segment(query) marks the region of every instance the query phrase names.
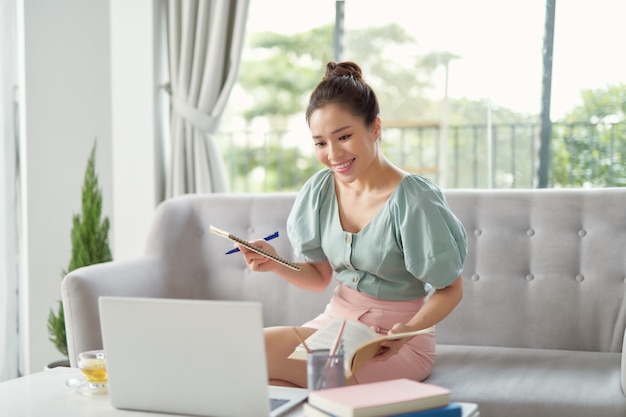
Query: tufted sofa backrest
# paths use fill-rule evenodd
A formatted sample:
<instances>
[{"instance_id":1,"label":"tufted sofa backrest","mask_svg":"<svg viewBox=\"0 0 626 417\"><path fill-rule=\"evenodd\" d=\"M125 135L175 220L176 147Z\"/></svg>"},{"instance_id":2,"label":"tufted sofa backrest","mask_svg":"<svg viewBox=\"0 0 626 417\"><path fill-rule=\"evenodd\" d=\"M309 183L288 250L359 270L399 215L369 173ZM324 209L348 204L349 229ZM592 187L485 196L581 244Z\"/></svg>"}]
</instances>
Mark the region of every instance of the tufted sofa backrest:
<instances>
[{"instance_id":1,"label":"tufted sofa backrest","mask_svg":"<svg viewBox=\"0 0 626 417\"><path fill-rule=\"evenodd\" d=\"M445 190L449 205L465 226L469 242L469 250L463 273L464 297L460 305L437 328L439 343L564 349L620 352L626 321L626 189L527 189L523 190ZM211 224L246 239L254 239L279 231L280 237L272 242L280 254L288 258L294 258L285 230L286 219L295 198L294 193L274 194L219 194L182 196L162 203L157 212L147 249L147 255L167 258L166 266L172 276L167 295L176 297L263 300L265 325L299 324L323 310L333 288L319 294L309 293L291 286L272 274L250 272L239 255L223 255L233 244L208 232Z\"/></svg>"},{"instance_id":2,"label":"tufted sofa backrest","mask_svg":"<svg viewBox=\"0 0 626 417\"><path fill-rule=\"evenodd\" d=\"M607 189L460 190L450 190L445 192L450 206L465 226L469 241L469 252L464 268L464 297L462 302L447 319L438 326L438 342L443 343L620 352L626 324L626 189Z\"/></svg>"}]
</instances>

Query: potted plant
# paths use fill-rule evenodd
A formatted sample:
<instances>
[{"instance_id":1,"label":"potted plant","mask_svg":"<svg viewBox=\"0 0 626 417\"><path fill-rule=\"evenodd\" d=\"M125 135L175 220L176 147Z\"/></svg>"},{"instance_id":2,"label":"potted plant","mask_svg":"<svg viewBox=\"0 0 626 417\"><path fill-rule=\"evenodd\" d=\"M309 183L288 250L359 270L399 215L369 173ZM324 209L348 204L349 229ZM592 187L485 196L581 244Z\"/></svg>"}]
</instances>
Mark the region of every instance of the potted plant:
<instances>
[{"instance_id":1,"label":"potted plant","mask_svg":"<svg viewBox=\"0 0 626 417\"><path fill-rule=\"evenodd\" d=\"M98 184L98 177L95 170L96 142L94 142L86 167L82 189L82 206L80 214L74 214L71 232L71 242L72 246L71 257L68 268L62 271L61 278L65 277L70 272L81 267L104 262L112 260L108 239L109 221L107 217L102 218L102 194ZM48 326L49 339L66 359L48 365L49 367L60 366L69 366L65 322L62 301L59 299L56 313L52 308L48 318Z\"/></svg>"}]
</instances>

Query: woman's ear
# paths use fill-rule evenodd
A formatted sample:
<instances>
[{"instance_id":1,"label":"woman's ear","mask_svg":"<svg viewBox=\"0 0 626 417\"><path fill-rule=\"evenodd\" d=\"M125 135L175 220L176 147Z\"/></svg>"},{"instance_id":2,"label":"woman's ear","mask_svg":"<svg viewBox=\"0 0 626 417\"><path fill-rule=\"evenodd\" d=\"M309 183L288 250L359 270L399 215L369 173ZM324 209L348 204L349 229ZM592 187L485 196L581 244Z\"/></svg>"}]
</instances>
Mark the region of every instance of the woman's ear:
<instances>
[{"instance_id":1,"label":"woman's ear","mask_svg":"<svg viewBox=\"0 0 626 417\"><path fill-rule=\"evenodd\" d=\"M372 130L373 134L376 139L377 140L381 139L382 129L382 122L380 116L377 116L372 125Z\"/></svg>"}]
</instances>

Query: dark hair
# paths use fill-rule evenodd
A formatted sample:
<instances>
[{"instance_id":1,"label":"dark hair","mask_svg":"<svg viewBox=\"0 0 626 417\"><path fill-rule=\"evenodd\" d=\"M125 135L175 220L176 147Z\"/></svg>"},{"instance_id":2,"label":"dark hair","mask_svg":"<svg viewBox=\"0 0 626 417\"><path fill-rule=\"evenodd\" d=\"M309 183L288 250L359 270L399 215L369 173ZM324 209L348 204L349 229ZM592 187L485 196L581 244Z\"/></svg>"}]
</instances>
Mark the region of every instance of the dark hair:
<instances>
[{"instance_id":1,"label":"dark hair","mask_svg":"<svg viewBox=\"0 0 626 417\"><path fill-rule=\"evenodd\" d=\"M365 125L369 127L373 124L380 112L377 98L373 90L363 79L361 69L355 62L329 62L326 67L326 71L322 80L312 92L306 112L306 122L309 124L311 114L316 110L328 104L335 104L341 106L355 116L363 118Z\"/></svg>"}]
</instances>

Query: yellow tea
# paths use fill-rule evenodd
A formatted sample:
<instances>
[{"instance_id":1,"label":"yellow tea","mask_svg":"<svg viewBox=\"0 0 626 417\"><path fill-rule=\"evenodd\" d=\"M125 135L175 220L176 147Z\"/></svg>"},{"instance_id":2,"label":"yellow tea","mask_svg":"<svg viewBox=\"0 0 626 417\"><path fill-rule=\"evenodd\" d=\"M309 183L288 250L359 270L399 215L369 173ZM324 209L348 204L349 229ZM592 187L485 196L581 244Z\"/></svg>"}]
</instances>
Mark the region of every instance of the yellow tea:
<instances>
[{"instance_id":1,"label":"yellow tea","mask_svg":"<svg viewBox=\"0 0 626 417\"><path fill-rule=\"evenodd\" d=\"M91 382L107 382L107 374L105 364L105 360L101 359L93 359L91 360L85 360L79 364L81 371L87 380Z\"/></svg>"},{"instance_id":2,"label":"yellow tea","mask_svg":"<svg viewBox=\"0 0 626 417\"><path fill-rule=\"evenodd\" d=\"M101 350L91 351L83 352L78 355L78 366L87 381L92 385L105 385L107 381L106 361L104 352Z\"/></svg>"}]
</instances>

